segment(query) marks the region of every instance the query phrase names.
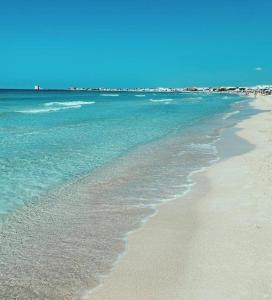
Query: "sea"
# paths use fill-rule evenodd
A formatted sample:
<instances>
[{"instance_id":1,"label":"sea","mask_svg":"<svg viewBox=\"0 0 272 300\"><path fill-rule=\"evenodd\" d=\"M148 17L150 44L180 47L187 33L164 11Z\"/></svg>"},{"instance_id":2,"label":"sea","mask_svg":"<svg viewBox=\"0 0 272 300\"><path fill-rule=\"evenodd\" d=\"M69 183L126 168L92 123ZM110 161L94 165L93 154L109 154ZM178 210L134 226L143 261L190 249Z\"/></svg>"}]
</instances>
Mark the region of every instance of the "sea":
<instances>
[{"instance_id":1,"label":"sea","mask_svg":"<svg viewBox=\"0 0 272 300\"><path fill-rule=\"evenodd\" d=\"M159 206L167 202L182 198L193 186L192 174L203 170L220 159L216 143L222 138L222 133L253 113L249 106L250 101L245 95L231 94L185 93L159 93L64 91L42 91L0 90L0 299L82 299L108 275L125 252L127 234L141 227L152 216L157 213Z\"/></svg>"}]
</instances>

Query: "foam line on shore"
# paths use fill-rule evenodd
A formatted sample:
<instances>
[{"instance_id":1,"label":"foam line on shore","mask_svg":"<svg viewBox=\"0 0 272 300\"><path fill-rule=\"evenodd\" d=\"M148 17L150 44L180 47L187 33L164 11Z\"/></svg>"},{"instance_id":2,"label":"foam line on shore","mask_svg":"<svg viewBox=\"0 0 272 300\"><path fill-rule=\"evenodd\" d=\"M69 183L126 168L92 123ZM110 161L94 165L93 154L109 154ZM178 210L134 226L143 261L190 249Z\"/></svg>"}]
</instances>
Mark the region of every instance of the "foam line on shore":
<instances>
[{"instance_id":1,"label":"foam line on shore","mask_svg":"<svg viewBox=\"0 0 272 300\"><path fill-rule=\"evenodd\" d=\"M128 246L126 254L115 269L100 287L96 289L89 296L88 300L101 300L106 298L110 300L137 300L144 299L149 300L180 299L229 299L234 297L241 298L246 295L255 299L263 299L272 295L270 280L271 271L266 262L271 260L271 250L272 242L270 238L271 226L270 218L263 218L255 213L256 209L263 213L267 211L267 215L271 215L271 208L265 191L269 188L271 175L269 168L264 168L264 177L256 175L263 171L258 167L265 164L262 154L266 153L271 163L271 140L267 139L271 134L271 129L268 121L272 121L271 111L258 114L239 123L236 128L241 128L237 135L251 143L255 144L256 148L226 160L219 161L201 173L192 175L196 183L191 191L181 198L160 207L158 212L145 225L142 229L132 233L128 237ZM272 99L259 97L253 102L254 108L272 110ZM249 163L263 188L258 190L254 181L254 177L246 176ZM255 236L262 226L268 226L266 238L262 239L262 235L258 235L258 244ZM247 247L262 248L256 253ZM252 258L254 258L255 266L251 267ZM255 197L264 201L254 201ZM246 231L241 230L241 225ZM239 191L249 188L243 192ZM259 277L262 274L266 276Z\"/></svg>"}]
</instances>

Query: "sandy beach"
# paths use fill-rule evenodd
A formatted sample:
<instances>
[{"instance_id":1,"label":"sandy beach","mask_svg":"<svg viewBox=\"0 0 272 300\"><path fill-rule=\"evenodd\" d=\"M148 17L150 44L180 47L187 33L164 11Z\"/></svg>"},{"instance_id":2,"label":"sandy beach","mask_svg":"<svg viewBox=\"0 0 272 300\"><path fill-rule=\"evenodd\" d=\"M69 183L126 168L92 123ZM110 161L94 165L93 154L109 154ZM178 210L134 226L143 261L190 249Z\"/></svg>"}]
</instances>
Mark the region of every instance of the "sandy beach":
<instances>
[{"instance_id":1,"label":"sandy beach","mask_svg":"<svg viewBox=\"0 0 272 300\"><path fill-rule=\"evenodd\" d=\"M89 296L88 300L137 300L198 299L272 299L272 293L272 178L272 96L259 96L251 102L254 107L265 111L239 123L237 135L255 146L254 150L218 162L204 172L194 175L195 185L190 193L178 200L173 201L161 206L158 213L152 218L139 230L129 235L127 252L101 286L95 289Z\"/></svg>"}]
</instances>

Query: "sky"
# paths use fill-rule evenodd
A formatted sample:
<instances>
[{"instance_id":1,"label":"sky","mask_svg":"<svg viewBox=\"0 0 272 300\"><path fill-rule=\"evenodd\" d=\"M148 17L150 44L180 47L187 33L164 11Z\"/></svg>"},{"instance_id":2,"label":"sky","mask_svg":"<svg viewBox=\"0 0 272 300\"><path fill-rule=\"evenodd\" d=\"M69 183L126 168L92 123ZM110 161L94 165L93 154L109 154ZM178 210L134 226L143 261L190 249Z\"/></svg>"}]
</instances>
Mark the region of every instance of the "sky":
<instances>
[{"instance_id":1,"label":"sky","mask_svg":"<svg viewBox=\"0 0 272 300\"><path fill-rule=\"evenodd\" d=\"M32 88L36 83L45 88L66 88L71 86L84 87L168 87L238 85L272 84L272 0L264 0L140 0L134 1L126 0L80 0L74 1L54 0L2 0L0 10L0 88Z\"/></svg>"}]
</instances>

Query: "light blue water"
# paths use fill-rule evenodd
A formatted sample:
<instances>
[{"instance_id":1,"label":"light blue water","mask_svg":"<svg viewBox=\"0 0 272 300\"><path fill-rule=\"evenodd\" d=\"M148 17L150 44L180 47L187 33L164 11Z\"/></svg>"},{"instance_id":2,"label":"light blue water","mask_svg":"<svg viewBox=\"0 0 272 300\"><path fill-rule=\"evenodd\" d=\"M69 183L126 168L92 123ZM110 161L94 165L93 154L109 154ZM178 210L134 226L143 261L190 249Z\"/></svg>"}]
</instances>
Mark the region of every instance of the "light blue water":
<instances>
[{"instance_id":1,"label":"light blue water","mask_svg":"<svg viewBox=\"0 0 272 300\"><path fill-rule=\"evenodd\" d=\"M1 91L0 98L0 212L3 214L13 210L17 207L52 188L76 177L87 174L98 167L125 153L137 145L146 143L206 119L230 109L232 103L240 99L236 96L231 97L175 94L145 94L142 98L133 93L110 94L65 92L31 92L27 91L17 92L12 91L6 92Z\"/></svg>"},{"instance_id":2,"label":"light blue water","mask_svg":"<svg viewBox=\"0 0 272 300\"><path fill-rule=\"evenodd\" d=\"M215 144L224 128L233 125L246 116L247 99L237 95L180 94L164 93L138 95L134 93L106 94L86 92L58 92L0 91L0 209L2 216L0 220L0 299L38 300L43 299L81 299L82 294L99 283L101 276L109 273L114 262L125 249L124 238L128 232L137 228L155 211L160 203L182 196L191 185L190 174L212 163L218 157Z\"/></svg>"}]
</instances>

